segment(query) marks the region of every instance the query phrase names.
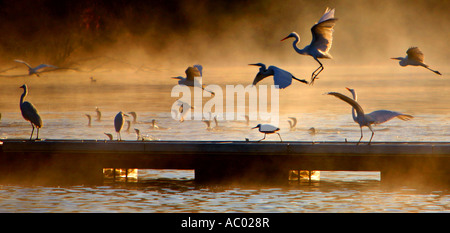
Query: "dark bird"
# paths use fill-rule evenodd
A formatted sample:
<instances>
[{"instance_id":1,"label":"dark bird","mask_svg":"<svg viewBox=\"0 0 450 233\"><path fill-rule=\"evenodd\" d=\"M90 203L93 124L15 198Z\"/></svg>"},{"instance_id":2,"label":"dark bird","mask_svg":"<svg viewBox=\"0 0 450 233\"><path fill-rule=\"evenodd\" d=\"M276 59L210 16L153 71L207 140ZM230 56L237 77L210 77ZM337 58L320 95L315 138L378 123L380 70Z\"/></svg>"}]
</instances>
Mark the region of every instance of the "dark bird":
<instances>
[{"instance_id":1,"label":"dark bird","mask_svg":"<svg viewBox=\"0 0 450 233\"><path fill-rule=\"evenodd\" d=\"M30 140L32 139L32 136L34 132L35 126L37 129L37 133L36 140L38 140L39 136L39 129L43 126L43 122L40 116L38 111L33 104L27 101L24 101L24 98L28 95L28 91L26 83L19 88L23 88L23 94L21 95L20 102L20 108L23 118L31 123L32 129Z\"/></svg>"},{"instance_id":2,"label":"dark bird","mask_svg":"<svg viewBox=\"0 0 450 233\"><path fill-rule=\"evenodd\" d=\"M261 63L258 63L254 64L248 64L254 66L258 66L260 67L259 71L254 79L252 85L256 85L259 82L265 78L269 76L273 76L274 84L278 86L278 88L283 89L291 85L293 79L303 83L308 84L308 82L304 80L299 79L295 77L290 73L289 72L275 66L269 66L267 69L265 64Z\"/></svg>"}]
</instances>

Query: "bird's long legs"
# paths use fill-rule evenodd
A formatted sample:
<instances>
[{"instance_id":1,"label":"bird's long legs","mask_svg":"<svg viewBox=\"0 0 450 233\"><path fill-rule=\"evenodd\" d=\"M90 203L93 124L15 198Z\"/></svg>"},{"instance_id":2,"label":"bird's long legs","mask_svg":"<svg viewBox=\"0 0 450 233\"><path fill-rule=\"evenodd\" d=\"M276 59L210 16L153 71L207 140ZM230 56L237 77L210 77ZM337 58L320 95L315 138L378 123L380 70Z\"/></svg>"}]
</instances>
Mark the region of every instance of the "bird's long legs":
<instances>
[{"instance_id":1,"label":"bird's long legs","mask_svg":"<svg viewBox=\"0 0 450 233\"><path fill-rule=\"evenodd\" d=\"M37 135L36 140L40 139L39 138L39 129L41 128L37 128Z\"/></svg>"},{"instance_id":2,"label":"bird's long legs","mask_svg":"<svg viewBox=\"0 0 450 233\"><path fill-rule=\"evenodd\" d=\"M374 135L374 132L372 128L370 127L369 126L370 131L371 129L372 135L369 141L368 145L370 145L372 139Z\"/></svg>"},{"instance_id":3,"label":"bird's long legs","mask_svg":"<svg viewBox=\"0 0 450 233\"><path fill-rule=\"evenodd\" d=\"M361 132L361 136L357 144L358 146L361 141L363 137L363 134L362 127L360 127Z\"/></svg>"},{"instance_id":4,"label":"bird's long legs","mask_svg":"<svg viewBox=\"0 0 450 233\"><path fill-rule=\"evenodd\" d=\"M281 141L282 143L282 139L279 133L277 133Z\"/></svg>"},{"instance_id":5,"label":"bird's long legs","mask_svg":"<svg viewBox=\"0 0 450 233\"><path fill-rule=\"evenodd\" d=\"M265 139L266 138L266 134L264 134L264 138L258 141L259 142Z\"/></svg>"},{"instance_id":6,"label":"bird's long legs","mask_svg":"<svg viewBox=\"0 0 450 233\"><path fill-rule=\"evenodd\" d=\"M31 141L32 140L32 136L34 132L35 127L34 126L31 122L32 127L32 131L30 137L29 141L30 140Z\"/></svg>"},{"instance_id":7,"label":"bird's long legs","mask_svg":"<svg viewBox=\"0 0 450 233\"><path fill-rule=\"evenodd\" d=\"M321 65L312 73L311 78L310 86L311 85L313 85L314 81L317 77L324 69L324 68L321 62L316 58L313 58Z\"/></svg>"}]
</instances>

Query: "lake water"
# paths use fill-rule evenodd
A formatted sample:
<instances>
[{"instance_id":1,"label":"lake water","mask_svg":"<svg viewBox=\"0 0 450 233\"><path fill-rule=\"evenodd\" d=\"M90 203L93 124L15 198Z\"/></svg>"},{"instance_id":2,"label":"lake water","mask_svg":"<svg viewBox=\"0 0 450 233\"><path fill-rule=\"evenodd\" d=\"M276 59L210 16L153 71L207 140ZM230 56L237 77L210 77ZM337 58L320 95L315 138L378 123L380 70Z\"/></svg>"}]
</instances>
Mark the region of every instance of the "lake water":
<instances>
[{"instance_id":1,"label":"lake water","mask_svg":"<svg viewBox=\"0 0 450 233\"><path fill-rule=\"evenodd\" d=\"M450 212L450 196L448 188L383 187L380 183L380 175L376 172L321 172L319 181L295 183L285 186L238 185L222 186L206 186L195 184L193 170L139 170L137 178L139 182L123 183L107 183L97 186L21 186L13 184L0 184L0 212L219 212L359 212ZM250 128L263 121L253 119L248 124L243 120L220 119L218 128L207 130L204 122L194 120L178 121L171 118L171 107L177 98L169 96L176 82L169 77L184 75L184 67L176 70L163 69L144 72L124 71L120 73L103 72L89 73L48 73L40 77L4 78L0 79L0 139L29 139L32 126L22 118L19 108L19 100L23 90L18 87L26 83L29 89L27 100L37 106L45 125L40 131L40 139L82 139L109 140L104 133L112 133L115 139L113 120L118 111L137 113L137 123L131 123L128 131L126 123L121 134L123 140L136 140L135 128L153 140L260 140L264 135ZM374 110L387 109L413 115L414 119L410 121L392 120L384 124L376 126L373 141L431 141L450 142L450 83L446 67L440 69L442 77L420 68L352 67L327 67L313 87L295 82L289 88L279 91L279 124L281 137L287 141L357 141L360 136L359 126L351 119L351 107L339 99L323 94L333 90L350 96L345 87L354 88L358 93L358 101L367 113ZM258 69L245 67L217 67L204 70L204 84L217 84L225 89L226 85L250 85ZM306 68L286 67L295 74L310 74L311 70ZM295 131L289 130L288 117L296 117L298 121ZM96 121L96 106L102 111L101 121ZM370 131L364 127L364 143L370 138ZM268 135L266 141L279 141L278 135ZM160 129L152 129L152 119L159 125ZM268 78L260 84L272 84L272 78ZM315 127L316 135L310 135L310 127ZM91 127L85 114L92 115ZM309 80L309 75L295 75ZM95 84L90 81L90 75L96 79ZM204 105L211 98L203 98Z\"/></svg>"}]
</instances>

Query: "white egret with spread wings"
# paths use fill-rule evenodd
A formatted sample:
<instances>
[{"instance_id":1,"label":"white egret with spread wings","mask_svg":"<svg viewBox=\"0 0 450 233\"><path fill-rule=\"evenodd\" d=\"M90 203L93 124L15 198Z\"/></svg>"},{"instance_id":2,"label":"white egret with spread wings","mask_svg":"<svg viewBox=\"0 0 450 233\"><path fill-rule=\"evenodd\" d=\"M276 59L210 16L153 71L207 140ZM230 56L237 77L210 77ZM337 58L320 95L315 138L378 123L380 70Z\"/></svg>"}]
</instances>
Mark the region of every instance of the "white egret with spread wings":
<instances>
[{"instance_id":1,"label":"white egret with spread wings","mask_svg":"<svg viewBox=\"0 0 450 233\"><path fill-rule=\"evenodd\" d=\"M308 55L313 57L320 65L312 74L311 77L310 85L313 85L314 81L324 68L322 64L318 59L330 59L333 57L329 54L332 44L334 27L338 18L334 18L334 14L335 10L327 8L323 15L315 25L311 28L312 36L312 40L310 44L301 49L297 46L300 42L300 36L295 32L290 33L288 36L281 40L283 41L289 38L295 38L293 43L293 47L298 54L304 55Z\"/></svg>"},{"instance_id":2,"label":"white egret with spread wings","mask_svg":"<svg viewBox=\"0 0 450 233\"><path fill-rule=\"evenodd\" d=\"M357 98L356 93L353 89L347 88L352 94L354 99L352 99L340 93L336 92L329 92L326 94L334 96L346 102L352 106L352 115L355 122L359 124L361 132L361 136L357 144L359 144L363 137L362 127L367 126L372 133L371 137L368 144L370 145L372 139L374 135L374 131L373 130L372 125L376 125L384 123L396 117L402 120L406 121L410 120L415 117L405 114L398 112L386 110L380 110L374 111L368 114L365 114L361 106L357 102Z\"/></svg>"},{"instance_id":3,"label":"white egret with spread wings","mask_svg":"<svg viewBox=\"0 0 450 233\"><path fill-rule=\"evenodd\" d=\"M259 71L254 79L252 85L256 85L259 82L265 78L269 76L273 76L274 83L278 88L283 89L291 85L293 79L303 83L308 84L308 82L304 80L296 78L292 74L287 71L282 69L275 66L269 66L267 69L265 64L261 63L258 63L254 64L248 64L254 66L258 66L260 67Z\"/></svg>"},{"instance_id":4,"label":"white egret with spread wings","mask_svg":"<svg viewBox=\"0 0 450 233\"><path fill-rule=\"evenodd\" d=\"M407 50L407 56L405 57L400 57L390 58L396 60L400 60L399 63L402 67L410 65L411 66L421 66L439 75L442 75L439 71L429 68L429 66L424 63L424 55L421 50L417 47L412 47Z\"/></svg>"},{"instance_id":5,"label":"white egret with spread wings","mask_svg":"<svg viewBox=\"0 0 450 233\"><path fill-rule=\"evenodd\" d=\"M45 68L51 68L58 69L58 67L56 66L45 64L41 64L35 67L30 66L27 62L20 60L16 59L15 62L21 63L27 66L28 67L29 75L33 75L34 74L40 78L39 73L45 72L43 71L39 71L42 70Z\"/></svg>"}]
</instances>

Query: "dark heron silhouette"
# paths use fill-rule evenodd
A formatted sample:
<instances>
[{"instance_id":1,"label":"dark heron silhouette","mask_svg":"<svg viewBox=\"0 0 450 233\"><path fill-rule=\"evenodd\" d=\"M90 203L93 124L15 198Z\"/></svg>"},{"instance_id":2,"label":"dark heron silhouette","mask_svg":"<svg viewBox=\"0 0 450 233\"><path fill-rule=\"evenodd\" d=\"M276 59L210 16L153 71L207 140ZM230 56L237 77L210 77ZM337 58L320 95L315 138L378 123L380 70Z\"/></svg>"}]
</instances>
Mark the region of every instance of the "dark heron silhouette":
<instances>
[{"instance_id":1,"label":"dark heron silhouette","mask_svg":"<svg viewBox=\"0 0 450 233\"><path fill-rule=\"evenodd\" d=\"M22 96L21 94L20 103L20 108L23 118L31 123L32 129L30 140L32 139L32 136L34 132L35 126L37 129L37 133L36 140L38 140L39 136L39 129L43 126L43 122L40 116L38 111L33 104L29 102L24 100L28 93L28 89L26 84L25 84L19 87L24 89Z\"/></svg>"}]
</instances>

